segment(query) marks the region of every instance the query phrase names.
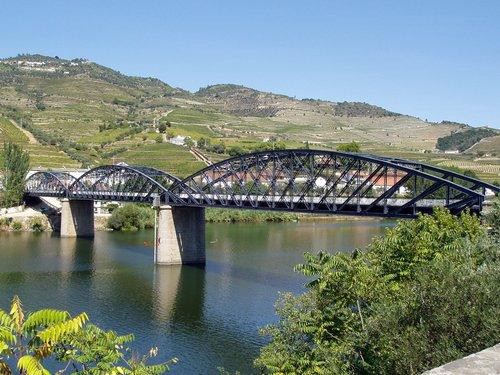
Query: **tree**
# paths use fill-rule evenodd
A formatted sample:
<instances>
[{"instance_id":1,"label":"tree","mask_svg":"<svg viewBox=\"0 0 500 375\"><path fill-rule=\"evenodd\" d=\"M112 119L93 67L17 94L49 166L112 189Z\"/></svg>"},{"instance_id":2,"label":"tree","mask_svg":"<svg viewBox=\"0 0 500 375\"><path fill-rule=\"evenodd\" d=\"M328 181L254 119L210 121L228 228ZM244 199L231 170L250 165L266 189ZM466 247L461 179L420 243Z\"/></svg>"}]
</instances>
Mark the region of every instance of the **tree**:
<instances>
[{"instance_id":1,"label":"tree","mask_svg":"<svg viewBox=\"0 0 500 375\"><path fill-rule=\"evenodd\" d=\"M110 229L122 231L135 231L153 227L154 219L154 212L150 207L146 207L134 204L124 204L126 205L114 209L111 216L108 220L107 225Z\"/></svg>"},{"instance_id":2,"label":"tree","mask_svg":"<svg viewBox=\"0 0 500 375\"><path fill-rule=\"evenodd\" d=\"M167 128L166 124L163 122L162 121L159 125L158 129L160 133L165 133Z\"/></svg>"},{"instance_id":3,"label":"tree","mask_svg":"<svg viewBox=\"0 0 500 375\"><path fill-rule=\"evenodd\" d=\"M200 149L209 149L211 144L211 142L209 138L206 138L202 137L198 140L197 144Z\"/></svg>"},{"instance_id":4,"label":"tree","mask_svg":"<svg viewBox=\"0 0 500 375\"><path fill-rule=\"evenodd\" d=\"M0 309L0 374L12 374L15 370L10 368L7 358L14 358L20 374L29 375L51 375L44 365L44 361L51 362L53 366L61 365L56 374L62 374L66 372L101 375L114 374L161 374L169 370L169 365L178 362L174 359L154 365L147 365L148 359L157 355L158 349L152 348L146 356L128 358L124 355L131 350L124 345L133 340L133 335L119 336L113 331L104 331L94 325L86 324L89 318L85 312L73 317L66 311L50 309L44 309L31 313L26 317L19 298L14 296L9 313Z\"/></svg>"},{"instance_id":5,"label":"tree","mask_svg":"<svg viewBox=\"0 0 500 375\"><path fill-rule=\"evenodd\" d=\"M238 156L242 155L246 153L246 150L240 146L234 146L230 148L229 149L228 154L232 157Z\"/></svg>"},{"instance_id":6,"label":"tree","mask_svg":"<svg viewBox=\"0 0 500 375\"><path fill-rule=\"evenodd\" d=\"M476 217L466 214L456 218L443 208L431 215L422 215L412 221L401 221L383 237L375 239L365 251L356 251L352 254L306 253L305 263L294 268L309 278L306 292L298 296L283 294L277 304L278 323L265 327L261 332L271 338L270 343L262 348L255 364L267 373L342 374L415 374L490 346L497 342L500 334L500 301L498 297L500 281L500 249L498 237L488 236Z\"/></svg>"},{"instance_id":7,"label":"tree","mask_svg":"<svg viewBox=\"0 0 500 375\"><path fill-rule=\"evenodd\" d=\"M224 143L223 142L219 142L221 143L216 144L212 147L212 151L218 154L223 154L225 152L226 148Z\"/></svg>"},{"instance_id":8,"label":"tree","mask_svg":"<svg viewBox=\"0 0 500 375\"><path fill-rule=\"evenodd\" d=\"M352 142L344 144L341 144L337 147L337 151L344 152L354 152L354 153L362 151L361 150L360 144L355 141L352 141Z\"/></svg>"},{"instance_id":9,"label":"tree","mask_svg":"<svg viewBox=\"0 0 500 375\"><path fill-rule=\"evenodd\" d=\"M25 180L27 173L29 170L29 155L27 151L23 151L19 145L10 142L4 144L4 158L3 181L4 190L3 203L2 201L3 206L8 207L16 205L20 203L24 194Z\"/></svg>"}]
</instances>

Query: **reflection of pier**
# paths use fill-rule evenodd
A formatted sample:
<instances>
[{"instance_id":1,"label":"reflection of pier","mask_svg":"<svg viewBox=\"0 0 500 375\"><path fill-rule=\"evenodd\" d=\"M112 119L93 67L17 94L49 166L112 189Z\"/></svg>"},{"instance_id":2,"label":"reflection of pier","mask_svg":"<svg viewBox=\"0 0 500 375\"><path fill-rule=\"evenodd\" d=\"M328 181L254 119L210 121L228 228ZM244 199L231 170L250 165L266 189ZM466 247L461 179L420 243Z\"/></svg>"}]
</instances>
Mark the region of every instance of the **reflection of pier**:
<instances>
[{"instance_id":1,"label":"reflection of pier","mask_svg":"<svg viewBox=\"0 0 500 375\"><path fill-rule=\"evenodd\" d=\"M158 228L155 240L155 262L159 264L205 263L204 218L204 207L211 207L300 212L327 214L407 218L415 218L418 213L430 213L436 207L445 207L455 215L468 209L474 212L480 212L487 197L500 192L498 187L455 172L416 162L366 155L317 150L279 150L249 154L229 159L209 166L182 180L168 173L147 167L134 167L119 165L96 167L77 177L60 172L39 172L30 176L26 183L26 196L31 197L55 197L63 199L61 211L61 236L93 236L93 201L110 201L151 203L156 200Z\"/></svg>"},{"instance_id":2,"label":"reflection of pier","mask_svg":"<svg viewBox=\"0 0 500 375\"><path fill-rule=\"evenodd\" d=\"M202 319L204 303L205 287L205 271L203 266L173 265L170 267L156 267L154 271L154 290L155 296L154 300L155 316L160 321L198 320Z\"/></svg>"}]
</instances>

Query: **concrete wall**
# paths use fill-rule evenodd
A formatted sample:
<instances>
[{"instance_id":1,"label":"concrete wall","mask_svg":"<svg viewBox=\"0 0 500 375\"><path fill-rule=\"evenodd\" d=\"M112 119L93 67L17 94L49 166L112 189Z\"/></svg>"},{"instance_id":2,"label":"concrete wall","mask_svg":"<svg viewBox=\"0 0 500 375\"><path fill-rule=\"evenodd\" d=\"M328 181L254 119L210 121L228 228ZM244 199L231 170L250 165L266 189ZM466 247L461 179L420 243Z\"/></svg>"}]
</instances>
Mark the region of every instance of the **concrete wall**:
<instances>
[{"instance_id":1,"label":"concrete wall","mask_svg":"<svg viewBox=\"0 0 500 375\"><path fill-rule=\"evenodd\" d=\"M164 265L185 264L199 264L205 263L205 215L204 208L190 207L181 207L161 206L157 211L157 227L156 240L155 263Z\"/></svg>"},{"instance_id":2,"label":"concrete wall","mask_svg":"<svg viewBox=\"0 0 500 375\"><path fill-rule=\"evenodd\" d=\"M61 237L94 237L94 212L93 201L89 200L81 200L61 199L62 206L61 209L61 227L60 231Z\"/></svg>"},{"instance_id":3,"label":"concrete wall","mask_svg":"<svg viewBox=\"0 0 500 375\"><path fill-rule=\"evenodd\" d=\"M500 374L500 344L497 345L479 352L449 363L429 371L424 372L422 375L488 375Z\"/></svg>"}]
</instances>

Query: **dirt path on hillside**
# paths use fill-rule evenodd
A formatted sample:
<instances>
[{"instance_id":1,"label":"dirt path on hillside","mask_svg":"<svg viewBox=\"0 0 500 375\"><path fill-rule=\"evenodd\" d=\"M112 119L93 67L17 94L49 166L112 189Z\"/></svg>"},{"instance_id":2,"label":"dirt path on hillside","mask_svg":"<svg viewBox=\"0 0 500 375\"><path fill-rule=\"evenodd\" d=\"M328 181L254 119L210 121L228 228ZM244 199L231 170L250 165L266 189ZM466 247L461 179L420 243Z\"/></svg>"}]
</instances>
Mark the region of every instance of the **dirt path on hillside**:
<instances>
[{"instance_id":1,"label":"dirt path on hillside","mask_svg":"<svg viewBox=\"0 0 500 375\"><path fill-rule=\"evenodd\" d=\"M160 114L159 116L154 118L153 121L154 126L157 127L158 125L158 123L159 119L166 116L174 110L172 109L173 110L169 110Z\"/></svg>"},{"instance_id":2,"label":"dirt path on hillside","mask_svg":"<svg viewBox=\"0 0 500 375\"><path fill-rule=\"evenodd\" d=\"M212 165L213 163L202 153L197 149L195 148L191 148L189 151L197 160L203 162L208 166Z\"/></svg>"},{"instance_id":3,"label":"dirt path on hillside","mask_svg":"<svg viewBox=\"0 0 500 375\"><path fill-rule=\"evenodd\" d=\"M10 122L17 128L26 135L30 144L39 144L39 143L32 133L23 128L13 120L11 119L10 118Z\"/></svg>"}]
</instances>

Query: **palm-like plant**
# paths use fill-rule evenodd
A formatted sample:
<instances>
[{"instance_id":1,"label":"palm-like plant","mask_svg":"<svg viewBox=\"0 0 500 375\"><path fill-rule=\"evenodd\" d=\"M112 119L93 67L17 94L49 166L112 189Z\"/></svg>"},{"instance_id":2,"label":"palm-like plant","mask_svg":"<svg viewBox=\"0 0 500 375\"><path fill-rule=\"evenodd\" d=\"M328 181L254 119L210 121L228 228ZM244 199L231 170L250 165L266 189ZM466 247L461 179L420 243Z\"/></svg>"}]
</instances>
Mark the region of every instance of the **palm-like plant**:
<instances>
[{"instance_id":1,"label":"palm-like plant","mask_svg":"<svg viewBox=\"0 0 500 375\"><path fill-rule=\"evenodd\" d=\"M116 375L120 374L159 375L169 370L169 365L177 362L176 358L169 361L154 365L149 365L145 362L157 355L158 351L155 347L146 355L141 357L134 355L129 359L123 354L131 351L123 345L133 340L133 335L119 336L114 331L104 331L91 324L85 325L89 318L85 312L72 318L68 312L54 309L44 309L31 313L26 318L20 300L16 295L12 300L10 312L6 312L0 309L0 375L10 375L14 372L7 360L12 359L17 362L17 369L21 375L50 375L49 371L43 366L43 361L50 357L63 364L62 369L56 372L60 375L67 371L75 374L90 375Z\"/></svg>"},{"instance_id":2,"label":"palm-like plant","mask_svg":"<svg viewBox=\"0 0 500 375\"><path fill-rule=\"evenodd\" d=\"M9 314L0 309L0 375L13 373L5 359L13 357L17 360L17 367L21 374L32 375L45 375L49 373L42 364L43 360L52 355L55 349L64 344L65 339L70 335L80 331L88 318L87 314L83 313L72 318L68 312L54 309L43 309L30 314L26 318L19 298L14 296Z\"/></svg>"}]
</instances>

